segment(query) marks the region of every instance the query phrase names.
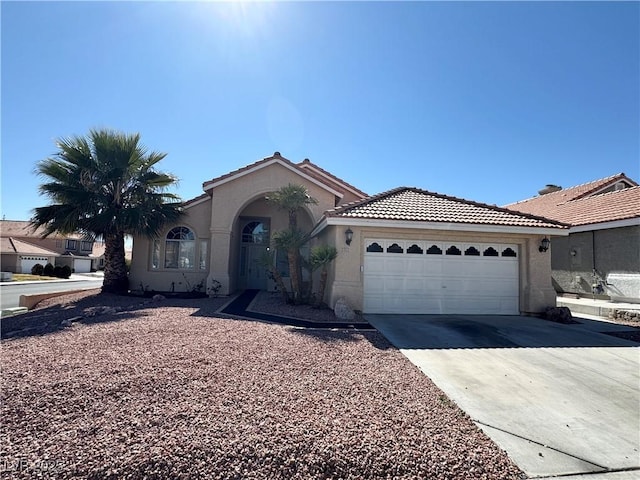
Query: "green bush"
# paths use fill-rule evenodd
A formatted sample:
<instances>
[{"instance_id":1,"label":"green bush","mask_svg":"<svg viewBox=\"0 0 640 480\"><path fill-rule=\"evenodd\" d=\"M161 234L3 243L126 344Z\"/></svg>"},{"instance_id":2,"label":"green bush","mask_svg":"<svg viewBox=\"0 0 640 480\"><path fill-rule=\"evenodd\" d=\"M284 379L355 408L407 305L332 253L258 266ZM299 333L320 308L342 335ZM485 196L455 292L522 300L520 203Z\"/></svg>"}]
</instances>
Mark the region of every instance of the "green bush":
<instances>
[{"instance_id":1,"label":"green bush","mask_svg":"<svg viewBox=\"0 0 640 480\"><path fill-rule=\"evenodd\" d=\"M43 275L46 276L54 276L54 267L51 263L47 263L44 268L43 271Z\"/></svg>"},{"instance_id":2,"label":"green bush","mask_svg":"<svg viewBox=\"0 0 640 480\"><path fill-rule=\"evenodd\" d=\"M53 276L57 277L58 278L63 278L62 267L60 266L55 266L53 272Z\"/></svg>"},{"instance_id":3,"label":"green bush","mask_svg":"<svg viewBox=\"0 0 640 480\"><path fill-rule=\"evenodd\" d=\"M63 278L68 279L71 275L72 274L72 270L68 265L64 265L61 270L62 279Z\"/></svg>"},{"instance_id":4,"label":"green bush","mask_svg":"<svg viewBox=\"0 0 640 480\"><path fill-rule=\"evenodd\" d=\"M34 275L42 276L44 271L44 266L41 264L38 263L34 265L31 270L31 274Z\"/></svg>"}]
</instances>

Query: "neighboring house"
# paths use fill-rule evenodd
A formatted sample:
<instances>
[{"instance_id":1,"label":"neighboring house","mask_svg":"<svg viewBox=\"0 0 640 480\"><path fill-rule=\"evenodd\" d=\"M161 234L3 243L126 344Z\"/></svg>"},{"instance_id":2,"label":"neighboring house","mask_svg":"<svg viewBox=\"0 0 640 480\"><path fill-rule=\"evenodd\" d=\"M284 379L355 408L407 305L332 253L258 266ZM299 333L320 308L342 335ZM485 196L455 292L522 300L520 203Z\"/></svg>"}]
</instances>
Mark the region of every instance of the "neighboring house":
<instances>
[{"instance_id":1,"label":"neighboring house","mask_svg":"<svg viewBox=\"0 0 640 480\"><path fill-rule=\"evenodd\" d=\"M33 266L37 263L43 264L50 263L57 267L67 265L76 273L82 273L97 269L100 259L104 254L104 249L99 243L76 234L70 235L52 234L46 238L42 238L43 229L34 230L29 221L18 221L0 220L0 238L1 242L0 259L1 270L16 273L30 273Z\"/></svg>"},{"instance_id":2,"label":"neighboring house","mask_svg":"<svg viewBox=\"0 0 640 480\"><path fill-rule=\"evenodd\" d=\"M640 302L640 185L622 173L566 189L551 184L540 191L538 196L505 206L512 210L546 217L571 225L568 237L553 238L551 253L554 286L559 293L592 294L602 294L617 300Z\"/></svg>"},{"instance_id":3,"label":"neighboring house","mask_svg":"<svg viewBox=\"0 0 640 480\"><path fill-rule=\"evenodd\" d=\"M288 215L265 200L267 195L290 183L304 185L318 204L306 206L299 216L299 227L314 232L311 245L330 244L339 250L338 258L332 263L325 301L332 307L341 296L355 309L370 313L483 313L504 314L537 313L555 304L555 292L551 283L550 255L538 249L545 236L568 234L566 226L547 219L413 188L399 188L371 197L307 160L294 164L277 153L272 156L204 183L204 194L185 203L185 218L178 224L168 226L158 239L134 238L130 288L163 291L184 291L211 286L214 280L221 283L220 295L247 289L276 289L260 259L270 247L271 234L288 227ZM285 255L276 252L278 267L287 276Z\"/></svg>"}]
</instances>

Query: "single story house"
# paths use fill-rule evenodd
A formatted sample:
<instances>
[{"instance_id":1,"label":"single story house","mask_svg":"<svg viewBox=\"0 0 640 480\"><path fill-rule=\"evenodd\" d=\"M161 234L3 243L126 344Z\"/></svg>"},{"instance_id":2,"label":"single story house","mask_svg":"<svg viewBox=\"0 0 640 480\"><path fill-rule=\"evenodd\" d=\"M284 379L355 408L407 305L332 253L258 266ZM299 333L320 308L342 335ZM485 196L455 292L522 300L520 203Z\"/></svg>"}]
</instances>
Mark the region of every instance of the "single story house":
<instances>
[{"instance_id":1,"label":"single story house","mask_svg":"<svg viewBox=\"0 0 640 480\"><path fill-rule=\"evenodd\" d=\"M0 220L0 267L2 271L17 273L31 273L31 268L38 263L45 265L49 263L55 266L61 266L68 265L75 273L85 273L99 268L99 264L104 255L104 246L98 242L84 238L77 234L69 235L52 234L46 238L42 238L43 229L34 229L29 221L22 221Z\"/></svg>"},{"instance_id":2,"label":"single story house","mask_svg":"<svg viewBox=\"0 0 640 480\"><path fill-rule=\"evenodd\" d=\"M564 188L554 185L548 185L540 191L538 196L505 206L510 210L547 217L570 225L569 235L552 238L551 262L554 287L560 293L599 295L622 301L640 302L640 185L623 173L614 175L569 188Z\"/></svg>"},{"instance_id":3,"label":"single story house","mask_svg":"<svg viewBox=\"0 0 640 480\"><path fill-rule=\"evenodd\" d=\"M229 294L246 289L276 289L260 259L271 248L270 239L273 232L288 228L287 212L279 210L265 198L287 184L303 184L317 203L309 205L299 214L298 226L313 234L311 245L326 244L335 246L339 253L330 270L325 302L332 308L339 298L344 298L352 308L368 313L450 313L503 314L538 313L555 304L556 294L551 283L551 256L540 247L545 237L567 235L568 228L557 221L414 188L399 188L371 196L307 160L294 164L276 152L271 156L229 173L205 182L203 194L185 203L185 216L179 224L167 226L159 239L134 238L129 288L162 291L185 291L210 288L214 281L220 284L220 294ZM286 276L286 256L276 251L278 265Z\"/></svg>"}]
</instances>

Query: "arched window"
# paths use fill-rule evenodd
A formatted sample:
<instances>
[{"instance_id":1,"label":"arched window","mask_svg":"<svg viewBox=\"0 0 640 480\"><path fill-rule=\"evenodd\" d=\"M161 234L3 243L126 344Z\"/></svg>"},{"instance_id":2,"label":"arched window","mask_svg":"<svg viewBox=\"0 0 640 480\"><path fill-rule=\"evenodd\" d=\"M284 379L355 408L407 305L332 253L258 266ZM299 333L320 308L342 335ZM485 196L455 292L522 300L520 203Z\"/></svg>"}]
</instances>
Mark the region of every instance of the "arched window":
<instances>
[{"instance_id":1,"label":"arched window","mask_svg":"<svg viewBox=\"0 0 640 480\"><path fill-rule=\"evenodd\" d=\"M165 268L186 269L194 269L196 264L195 259L195 235L188 227L175 227L167 233L165 244Z\"/></svg>"},{"instance_id":2,"label":"arched window","mask_svg":"<svg viewBox=\"0 0 640 480\"><path fill-rule=\"evenodd\" d=\"M269 234L268 230L263 222L256 221L252 221L245 225L242 231L242 243L267 244L269 243Z\"/></svg>"}]
</instances>

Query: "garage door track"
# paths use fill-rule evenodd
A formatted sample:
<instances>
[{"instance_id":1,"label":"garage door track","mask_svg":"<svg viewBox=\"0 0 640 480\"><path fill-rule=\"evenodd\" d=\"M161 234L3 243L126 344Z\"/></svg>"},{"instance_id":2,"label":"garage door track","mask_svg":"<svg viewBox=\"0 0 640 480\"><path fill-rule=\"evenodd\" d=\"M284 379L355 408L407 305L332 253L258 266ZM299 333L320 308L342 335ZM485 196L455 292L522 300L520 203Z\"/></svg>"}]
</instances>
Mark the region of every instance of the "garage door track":
<instances>
[{"instance_id":1,"label":"garage door track","mask_svg":"<svg viewBox=\"0 0 640 480\"><path fill-rule=\"evenodd\" d=\"M509 316L366 315L366 319L380 331L471 417L481 429L499 445L530 478L602 472L613 472L602 478L640 478L640 350L637 343L604 333L629 331L629 327L578 318L579 323L567 325L530 317Z\"/></svg>"}]
</instances>

